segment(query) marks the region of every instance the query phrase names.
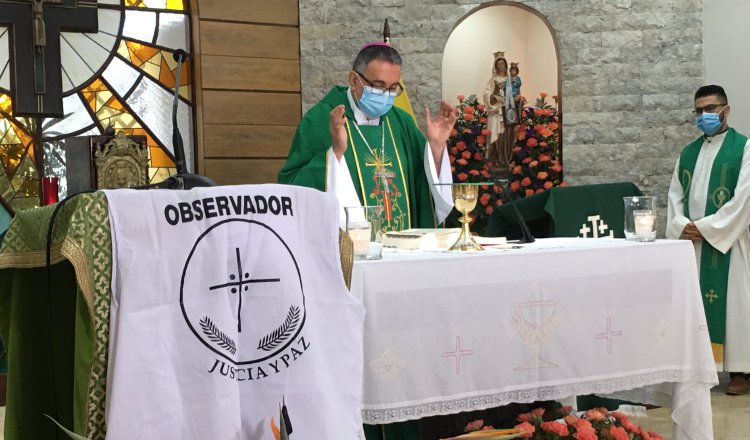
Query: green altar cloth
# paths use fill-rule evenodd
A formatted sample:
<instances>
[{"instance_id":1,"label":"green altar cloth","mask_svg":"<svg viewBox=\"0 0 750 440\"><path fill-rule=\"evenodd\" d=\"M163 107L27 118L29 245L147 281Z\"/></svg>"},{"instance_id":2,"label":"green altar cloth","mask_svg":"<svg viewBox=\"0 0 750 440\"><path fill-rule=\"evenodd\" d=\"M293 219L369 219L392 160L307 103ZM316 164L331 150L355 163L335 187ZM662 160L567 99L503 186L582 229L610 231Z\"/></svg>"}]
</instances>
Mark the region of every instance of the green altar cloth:
<instances>
[{"instance_id":1,"label":"green altar cloth","mask_svg":"<svg viewBox=\"0 0 750 440\"><path fill-rule=\"evenodd\" d=\"M0 247L0 338L7 350L8 382L4 434L5 440L47 440L65 437L43 414L51 415L63 425L77 433L96 440L105 439L104 408L106 388L111 258L111 241L106 200L102 192L75 196L59 212L53 233L51 281L53 290L48 295L45 262L45 244L47 228L54 206L18 212Z\"/></svg>"},{"instance_id":2,"label":"green altar cloth","mask_svg":"<svg viewBox=\"0 0 750 440\"><path fill-rule=\"evenodd\" d=\"M580 237L580 230L584 224L593 229L593 225L588 220L588 216L599 215L613 233L616 238L624 238L624 206L623 197L629 196L644 195L632 182L624 182L568 187L557 187L514 202L535 237L539 238L550 237ZM507 204L496 208L488 222L485 234L489 236L506 236L510 239L519 238L521 234L513 207Z\"/></svg>"}]
</instances>

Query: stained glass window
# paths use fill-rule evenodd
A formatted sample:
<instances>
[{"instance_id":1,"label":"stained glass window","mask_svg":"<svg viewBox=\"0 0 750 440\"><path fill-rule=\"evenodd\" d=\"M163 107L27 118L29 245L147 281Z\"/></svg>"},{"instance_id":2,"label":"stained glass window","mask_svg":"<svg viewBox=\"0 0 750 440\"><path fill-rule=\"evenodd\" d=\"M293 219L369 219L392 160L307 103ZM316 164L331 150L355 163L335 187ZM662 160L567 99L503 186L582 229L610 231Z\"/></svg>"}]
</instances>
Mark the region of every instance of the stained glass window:
<instances>
[{"instance_id":1,"label":"stained glass window","mask_svg":"<svg viewBox=\"0 0 750 440\"><path fill-rule=\"evenodd\" d=\"M65 157L62 146L65 138L76 136L100 135L109 127L127 134L146 136L149 148L151 182L157 182L175 173L171 115L177 65L172 54L177 48L191 52L191 33L188 5L185 0L98 0L98 33L61 32L60 41L64 117L39 119L14 117L12 110L10 28L0 25L0 194L18 210L39 205L39 180L43 166L45 173L54 172L60 177L61 198L66 194L66 185L60 168L64 167ZM180 69L178 124L183 140L188 168L193 168L194 135L192 89L192 64L188 61ZM44 161L37 155L41 148L44 153Z\"/></svg>"}]
</instances>

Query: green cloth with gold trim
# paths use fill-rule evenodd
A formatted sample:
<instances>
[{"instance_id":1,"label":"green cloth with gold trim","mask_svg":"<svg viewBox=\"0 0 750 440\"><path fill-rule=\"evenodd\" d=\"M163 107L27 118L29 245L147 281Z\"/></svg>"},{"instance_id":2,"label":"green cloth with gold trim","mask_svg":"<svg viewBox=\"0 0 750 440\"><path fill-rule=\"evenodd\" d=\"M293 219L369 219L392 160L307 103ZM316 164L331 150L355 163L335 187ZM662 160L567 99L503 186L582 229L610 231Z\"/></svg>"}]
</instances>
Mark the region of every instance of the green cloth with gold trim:
<instances>
[{"instance_id":1,"label":"green cloth with gold trim","mask_svg":"<svg viewBox=\"0 0 750 440\"><path fill-rule=\"evenodd\" d=\"M75 196L60 209L53 232L52 261L52 291L49 297L46 286L45 247L47 228L54 206L27 210L18 212L4 238L0 252L0 338L7 349L8 363L8 383L4 433L5 440L47 440L65 437L44 414L48 414L74 432L94 440L104 440L106 432L104 423L111 282L111 240L107 201L104 194L98 193Z\"/></svg>"},{"instance_id":2,"label":"green cloth with gold trim","mask_svg":"<svg viewBox=\"0 0 750 440\"><path fill-rule=\"evenodd\" d=\"M278 182L310 187L325 191L327 182L327 153L331 145L329 130L329 114L337 105L345 105L345 115L347 119L347 149L344 156L361 204L369 206L376 205L384 206L383 230L399 230L415 227L436 227L434 206L424 165L424 159L426 140L409 114L394 106L381 119L378 126L358 126L348 99L346 87L335 86L326 97L307 112L300 123L293 139L288 159L279 174Z\"/></svg>"},{"instance_id":3,"label":"green cloth with gold trim","mask_svg":"<svg viewBox=\"0 0 750 440\"><path fill-rule=\"evenodd\" d=\"M728 277L731 254L731 250L723 254L716 249L706 240L702 240L700 267L700 282L703 302L708 324L711 343L723 344L725 337ZM705 217L714 214L733 197L738 180L745 146L748 138L730 128L713 162L706 197ZM689 202L692 179L699 154L705 138L699 137L683 149L680 156L679 173L684 195L684 215L690 219Z\"/></svg>"}]
</instances>

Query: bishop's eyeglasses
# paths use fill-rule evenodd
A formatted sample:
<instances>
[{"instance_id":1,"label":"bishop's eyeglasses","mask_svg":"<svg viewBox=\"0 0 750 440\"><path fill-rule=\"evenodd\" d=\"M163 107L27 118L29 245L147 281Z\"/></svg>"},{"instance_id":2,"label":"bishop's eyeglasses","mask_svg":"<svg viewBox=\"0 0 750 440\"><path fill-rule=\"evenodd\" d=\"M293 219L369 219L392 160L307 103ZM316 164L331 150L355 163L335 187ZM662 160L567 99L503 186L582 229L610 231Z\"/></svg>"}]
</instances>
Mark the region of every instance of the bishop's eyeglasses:
<instances>
[{"instance_id":1,"label":"bishop's eyeglasses","mask_svg":"<svg viewBox=\"0 0 750 440\"><path fill-rule=\"evenodd\" d=\"M391 87L386 89L382 84L375 84L368 79L361 73L355 70L353 71L361 77L372 90L373 94L378 95L388 94L393 97L396 97L403 93L403 89L399 83Z\"/></svg>"}]
</instances>

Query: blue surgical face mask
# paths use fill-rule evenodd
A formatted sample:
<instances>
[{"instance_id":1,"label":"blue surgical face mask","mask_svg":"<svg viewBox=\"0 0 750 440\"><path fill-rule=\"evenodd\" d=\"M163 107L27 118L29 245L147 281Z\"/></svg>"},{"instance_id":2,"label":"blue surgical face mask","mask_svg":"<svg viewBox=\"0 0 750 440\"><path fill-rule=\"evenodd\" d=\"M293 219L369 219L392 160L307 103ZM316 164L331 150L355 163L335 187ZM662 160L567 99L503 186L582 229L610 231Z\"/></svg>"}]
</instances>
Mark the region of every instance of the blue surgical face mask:
<instances>
[{"instance_id":1,"label":"blue surgical face mask","mask_svg":"<svg viewBox=\"0 0 750 440\"><path fill-rule=\"evenodd\" d=\"M720 117L721 112L715 113L708 113L704 112L699 116L695 119L695 123L698 129L699 129L704 133L709 136L714 135L721 127L723 122Z\"/></svg>"},{"instance_id":2,"label":"blue surgical face mask","mask_svg":"<svg viewBox=\"0 0 750 440\"><path fill-rule=\"evenodd\" d=\"M389 111L393 105L394 97L387 93L378 94L373 92L373 88L369 86L365 86L361 97L358 101L359 108L368 116L372 118L379 118Z\"/></svg>"}]
</instances>

